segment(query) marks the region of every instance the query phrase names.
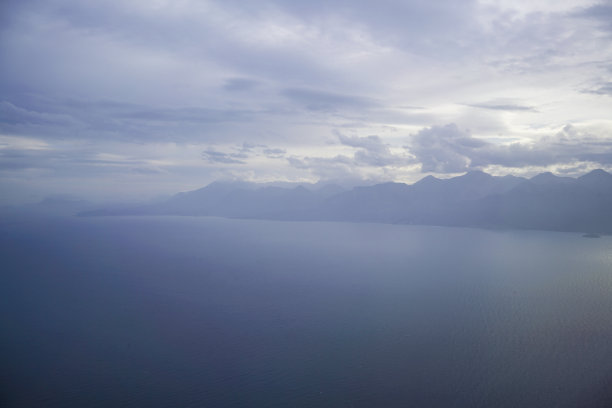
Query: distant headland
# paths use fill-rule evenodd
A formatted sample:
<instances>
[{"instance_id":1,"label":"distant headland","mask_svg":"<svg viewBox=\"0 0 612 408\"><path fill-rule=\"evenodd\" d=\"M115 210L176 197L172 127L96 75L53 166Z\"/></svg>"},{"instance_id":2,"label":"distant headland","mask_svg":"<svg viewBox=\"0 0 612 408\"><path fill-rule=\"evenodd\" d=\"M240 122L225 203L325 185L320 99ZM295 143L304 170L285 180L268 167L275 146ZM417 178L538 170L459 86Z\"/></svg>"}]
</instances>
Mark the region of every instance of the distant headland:
<instances>
[{"instance_id":1,"label":"distant headland","mask_svg":"<svg viewBox=\"0 0 612 408\"><path fill-rule=\"evenodd\" d=\"M445 179L428 176L411 185L392 182L348 189L335 185L302 185L287 187L264 186L245 182L216 182L197 190L177 194L166 200L155 204L97 209L80 213L87 216L140 215L179 215L302 221L332 221L373 222L428 225L571 231L587 233L589 237L612 232L612 175L603 170L594 170L578 178L556 176L550 173L543 173L529 179L511 176L498 177L479 171L469 172L461 176Z\"/></svg>"}]
</instances>

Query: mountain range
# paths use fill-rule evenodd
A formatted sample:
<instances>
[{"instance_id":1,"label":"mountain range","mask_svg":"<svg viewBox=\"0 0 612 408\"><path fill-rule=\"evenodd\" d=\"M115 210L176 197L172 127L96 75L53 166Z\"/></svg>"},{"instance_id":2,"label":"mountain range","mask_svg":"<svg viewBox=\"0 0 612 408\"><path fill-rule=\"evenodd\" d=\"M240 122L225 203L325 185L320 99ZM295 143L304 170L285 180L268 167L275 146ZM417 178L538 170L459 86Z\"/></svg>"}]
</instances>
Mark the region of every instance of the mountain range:
<instances>
[{"instance_id":1,"label":"mountain range","mask_svg":"<svg viewBox=\"0 0 612 408\"><path fill-rule=\"evenodd\" d=\"M79 215L182 215L305 221L331 221L370 222L473 227L552 230L603 233L612 233L612 175L603 170L594 170L578 178L556 176L551 173L543 173L529 179L511 176L498 177L479 171L473 171L457 177L444 179L428 176L411 185L391 182L347 189L337 185L301 185L289 187L264 186L245 182L216 182L198 190L176 194L165 201L154 204L87 211Z\"/></svg>"}]
</instances>

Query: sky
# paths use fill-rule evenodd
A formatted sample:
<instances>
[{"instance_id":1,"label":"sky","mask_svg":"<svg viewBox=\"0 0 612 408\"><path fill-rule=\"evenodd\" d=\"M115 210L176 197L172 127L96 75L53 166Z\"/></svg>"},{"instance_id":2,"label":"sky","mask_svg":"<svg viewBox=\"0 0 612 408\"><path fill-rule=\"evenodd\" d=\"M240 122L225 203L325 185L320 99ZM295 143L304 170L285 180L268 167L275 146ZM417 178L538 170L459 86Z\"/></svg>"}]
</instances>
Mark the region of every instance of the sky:
<instances>
[{"instance_id":1,"label":"sky","mask_svg":"<svg viewBox=\"0 0 612 408\"><path fill-rule=\"evenodd\" d=\"M4 0L0 4L0 203L25 202L60 194L96 200L140 200L195 189L217 180L369 183L391 181L412 183L427 175L450 177L475 169L498 175L530 176L546 171L575 177L597 167L612 171L612 1L570 0L403 0L218 1L194 0Z\"/></svg>"}]
</instances>

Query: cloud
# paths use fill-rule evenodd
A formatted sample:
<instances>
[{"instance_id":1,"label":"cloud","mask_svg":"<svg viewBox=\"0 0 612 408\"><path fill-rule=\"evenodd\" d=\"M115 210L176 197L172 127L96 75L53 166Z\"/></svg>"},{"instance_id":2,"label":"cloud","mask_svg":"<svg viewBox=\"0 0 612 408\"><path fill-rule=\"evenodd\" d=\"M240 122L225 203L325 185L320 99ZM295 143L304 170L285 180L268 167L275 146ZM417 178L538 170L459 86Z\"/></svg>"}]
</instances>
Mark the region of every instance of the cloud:
<instances>
[{"instance_id":1,"label":"cloud","mask_svg":"<svg viewBox=\"0 0 612 408\"><path fill-rule=\"evenodd\" d=\"M332 112L343 109L347 109L366 108L374 106L374 102L366 98L347 94L342 94L310 89L293 88L286 89L281 93L292 101L295 102L309 110L314 111L321 111Z\"/></svg>"},{"instance_id":2,"label":"cloud","mask_svg":"<svg viewBox=\"0 0 612 408\"><path fill-rule=\"evenodd\" d=\"M586 89L582 92L600 95L603 95L612 96L612 81L608 81L610 82L604 82L591 89Z\"/></svg>"},{"instance_id":3,"label":"cloud","mask_svg":"<svg viewBox=\"0 0 612 408\"><path fill-rule=\"evenodd\" d=\"M390 148L379 136L353 137L338 134L338 139L343 146L354 148L353 155L342 154L331 157L291 156L287 158L289 164L293 167L309 171L314 174L328 176L335 173L356 177L365 171L382 173L388 175L405 168L420 165L420 171L424 173L459 173L475 169L484 169L490 165L510 169L526 167L541 167L587 163L592 163L605 167L612 164L612 140L596 136L577 129L571 126L567 126L556 134L529 142L493 143L474 136L468 131L460 129L455 123L442 126L433 126L422 129L409 137L409 144L392 152Z\"/></svg>"},{"instance_id":4,"label":"cloud","mask_svg":"<svg viewBox=\"0 0 612 408\"><path fill-rule=\"evenodd\" d=\"M95 139L101 136L112 139L133 141L138 140L146 142L154 140L186 141L207 139L212 140L219 134L252 121L260 114L251 110L231 108L226 109L216 108L184 107L162 107L140 104L127 103L111 100L82 100L71 98L63 99L43 98L33 98L25 102L23 107L6 101L0 102L0 131L43 138L82 139Z\"/></svg>"},{"instance_id":5,"label":"cloud","mask_svg":"<svg viewBox=\"0 0 612 408\"><path fill-rule=\"evenodd\" d=\"M509 168L517 168L529 166L545 166L583 162L592 162L602 165L609 165L612 161L612 140L598 137L577 130L571 126L566 126L563 130L552 136L542 138L531 143L517 142L506 144L494 144L472 136L469 132L459 129L454 123L443 126L435 126L423 129L411 137L411 143L407 147L410 151L422 165L421 172L452 173L457 173L493 165Z\"/></svg>"},{"instance_id":6,"label":"cloud","mask_svg":"<svg viewBox=\"0 0 612 408\"><path fill-rule=\"evenodd\" d=\"M268 159L280 159L285 157L286 153L286 149L276 148L271 148L264 144L255 144L244 142L240 145L223 146L220 150L216 148L211 148L204 150L201 154L202 158L208 162L214 164L245 164L250 160L257 157L264 157Z\"/></svg>"},{"instance_id":7,"label":"cloud","mask_svg":"<svg viewBox=\"0 0 612 408\"><path fill-rule=\"evenodd\" d=\"M215 109L191 107L164 109L154 108L150 108L123 112L118 116L121 118L136 120L162 122L170 123L175 122L182 123L187 122L206 123L234 122L247 120L248 113L242 110L220 109Z\"/></svg>"},{"instance_id":8,"label":"cloud","mask_svg":"<svg viewBox=\"0 0 612 408\"><path fill-rule=\"evenodd\" d=\"M267 149L263 149L263 153L266 157L271 158L282 158L286 155L286 151L285 149L273 148L265 148Z\"/></svg>"},{"instance_id":9,"label":"cloud","mask_svg":"<svg viewBox=\"0 0 612 408\"><path fill-rule=\"evenodd\" d=\"M612 4L605 2L600 2L585 8L574 13L575 16L585 18L599 22L601 27L606 30L612 32Z\"/></svg>"},{"instance_id":10,"label":"cloud","mask_svg":"<svg viewBox=\"0 0 612 408\"><path fill-rule=\"evenodd\" d=\"M471 160L469 156L471 152L480 149L487 143L472 137L466 132L462 131L454 124L450 124L445 126L435 126L423 129L411 138L410 151L422 165L421 172L452 173L462 172L469 168Z\"/></svg>"},{"instance_id":11,"label":"cloud","mask_svg":"<svg viewBox=\"0 0 612 408\"><path fill-rule=\"evenodd\" d=\"M227 91L233 91L231 92L242 91L247 91L251 90L259 85L260 83L259 81L247 78L231 78L226 80L223 89Z\"/></svg>"},{"instance_id":12,"label":"cloud","mask_svg":"<svg viewBox=\"0 0 612 408\"><path fill-rule=\"evenodd\" d=\"M78 146L62 149L43 147L36 145L19 147L11 143L6 146L0 145L0 172L15 174L15 171L41 172L47 176L66 177L73 177L80 174L120 174L125 171L148 173L158 173L162 172L155 160L150 160L144 157L138 157L128 154L122 154L118 152L106 153L83 146Z\"/></svg>"},{"instance_id":13,"label":"cloud","mask_svg":"<svg viewBox=\"0 0 612 408\"><path fill-rule=\"evenodd\" d=\"M209 149L202 152L202 158L211 163L230 164L245 164L245 162L239 159L245 158L245 155L237 154L231 154L220 152L210 149Z\"/></svg>"},{"instance_id":14,"label":"cloud","mask_svg":"<svg viewBox=\"0 0 612 408\"><path fill-rule=\"evenodd\" d=\"M259 149L264 149L268 148L268 146L264 144L260 144L245 142L244 142L239 146L234 148L237 150L242 153L250 153L254 152Z\"/></svg>"},{"instance_id":15,"label":"cloud","mask_svg":"<svg viewBox=\"0 0 612 408\"><path fill-rule=\"evenodd\" d=\"M70 115L47 112L40 112L33 109L28 109L17 106L7 101L0 101L0 126L18 126L22 125L29 126L33 125L40 126L70 126L76 122Z\"/></svg>"},{"instance_id":16,"label":"cloud","mask_svg":"<svg viewBox=\"0 0 612 408\"><path fill-rule=\"evenodd\" d=\"M337 154L333 156L301 156L292 155L287 157L287 161L291 167L307 171L321 180L335 180L354 181L359 179L364 180L374 180L383 181L394 173L407 166L411 166L415 164L414 158L404 150L393 152L380 136L374 135L364 137L354 136L347 136L335 131L341 146L351 148L353 154Z\"/></svg>"},{"instance_id":17,"label":"cloud","mask_svg":"<svg viewBox=\"0 0 612 408\"><path fill-rule=\"evenodd\" d=\"M323 181L332 180L347 180L364 179L363 175L359 173L359 168L355 166L354 159L344 155L337 155L333 157L288 157L287 161L291 167L298 169L307 171L318 179Z\"/></svg>"},{"instance_id":18,"label":"cloud","mask_svg":"<svg viewBox=\"0 0 612 408\"><path fill-rule=\"evenodd\" d=\"M360 166L373 166L377 167L394 166L401 166L410 163L407 157L392 153L388 145L385 144L380 137L375 135L364 137L350 137L339 134L338 136L341 144L352 147L357 149L353 157L354 164Z\"/></svg>"},{"instance_id":19,"label":"cloud","mask_svg":"<svg viewBox=\"0 0 612 408\"><path fill-rule=\"evenodd\" d=\"M478 104L472 104L466 105L472 107L491 110L510 111L525 111L536 112L535 108L531 106L501 101L492 101Z\"/></svg>"}]
</instances>

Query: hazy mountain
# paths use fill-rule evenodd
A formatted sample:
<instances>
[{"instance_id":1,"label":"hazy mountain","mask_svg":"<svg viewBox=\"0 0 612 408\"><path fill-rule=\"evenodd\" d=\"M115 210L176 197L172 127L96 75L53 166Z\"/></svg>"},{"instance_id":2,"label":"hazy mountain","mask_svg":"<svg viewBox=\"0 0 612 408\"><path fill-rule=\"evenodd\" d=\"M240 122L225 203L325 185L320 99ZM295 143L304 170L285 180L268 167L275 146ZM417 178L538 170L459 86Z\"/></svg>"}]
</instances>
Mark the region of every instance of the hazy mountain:
<instances>
[{"instance_id":1,"label":"hazy mountain","mask_svg":"<svg viewBox=\"0 0 612 408\"><path fill-rule=\"evenodd\" d=\"M345 191L342 187L335 185L301 185L285 187L238 182L215 182L203 188L188 192L179 193L160 203L109 209L100 209L83 213L83 215L200 215L248 218L292 219L301 214L305 214L322 205L323 201L330 197Z\"/></svg>"},{"instance_id":2,"label":"hazy mountain","mask_svg":"<svg viewBox=\"0 0 612 408\"><path fill-rule=\"evenodd\" d=\"M178 194L163 202L157 204L91 211L82 214L88 215L201 215L231 217L294 220L322 220L396 223L503 228L513 228L597 232L612 232L612 175L602 170L595 170L579 178L559 177L549 173L542 173L530 179L510 176L498 177L479 171L474 171L455 178L443 179L428 176L411 185L400 183L385 183L346 190L336 185L263 186L251 183L231 182L217 182L198 190Z\"/></svg>"},{"instance_id":3,"label":"hazy mountain","mask_svg":"<svg viewBox=\"0 0 612 408\"><path fill-rule=\"evenodd\" d=\"M62 216L67 215L73 215L81 212L94 210L96 207L95 203L75 197L59 195L45 198L38 202L19 205L9 205L0 207L0 212L17 214L21 213L25 214L56 215Z\"/></svg>"},{"instance_id":4,"label":"hazy mountain","mask_svg":"<svg viewBox=\"0 0 612 408\"><path fill-rule=\"evenodd\" d=\"M388 183L365 187L356 188L350 191L337 195L325 203L325 207L320 210L324 219L332 219L358 221L452 225L467 224L457 219L463 204L494 194L504 193L516 186L525 179L514 177L495 177L483 172L471 172L461 176L449 179L439 179L432 176L428 176L412 185L397 183Z\"/></svg>"},{"instance_id":5,"label":"hazy mountain","mask_svg":"<svg viewBox=\"0 0 612 408\"><path fill-rule=\"evenodd\" d=\"M612 232L612 175L601 170L596 170L577 179L566 177L558 177L548 173L541 174L520 184L509 192L503 195L486 199L482 204L493 212L493 217L488 220L489 224L517 228L529 228L551 230L599 232L603 231Z\"/></svg>"}]
</instances>

